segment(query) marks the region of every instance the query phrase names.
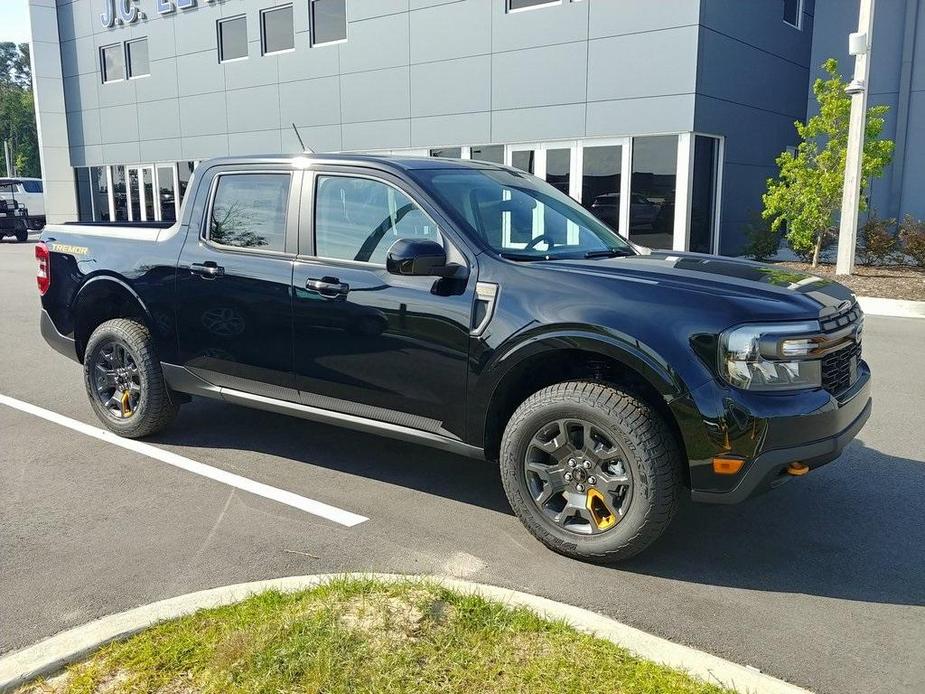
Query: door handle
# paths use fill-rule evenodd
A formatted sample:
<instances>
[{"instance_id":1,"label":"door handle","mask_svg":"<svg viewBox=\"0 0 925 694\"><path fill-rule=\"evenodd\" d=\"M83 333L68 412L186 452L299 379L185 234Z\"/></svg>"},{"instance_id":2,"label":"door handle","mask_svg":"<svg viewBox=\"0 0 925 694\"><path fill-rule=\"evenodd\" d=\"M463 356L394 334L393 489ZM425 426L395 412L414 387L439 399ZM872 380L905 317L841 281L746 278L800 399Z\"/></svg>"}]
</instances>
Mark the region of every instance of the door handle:
<instances>
[{"instance_id":1,"label":"door handle","mask_svg":"<svg viewBox=\"0 0 925 694\"><path fill-rule=\"evenodd\" d=\"M206 279L213 279L217 277L223 276L225 271L223 266L219 266L213 261L207 261L203 263L192 263L189 267L190 272L197 274Z\"/></svg>"},{"instance_id":2,"label":"door handle","mask_svg":"<svg viewBox=\"0 0 925 694\"><path fill-rule=\"evenodd\" d=\"M345 283L340 282L338 278L332 277L324 277L320 279L308 279L305 285L308 290L321 296L333 298L346 295L349 291L349 285Z\"/></svg>"}]
</instances>

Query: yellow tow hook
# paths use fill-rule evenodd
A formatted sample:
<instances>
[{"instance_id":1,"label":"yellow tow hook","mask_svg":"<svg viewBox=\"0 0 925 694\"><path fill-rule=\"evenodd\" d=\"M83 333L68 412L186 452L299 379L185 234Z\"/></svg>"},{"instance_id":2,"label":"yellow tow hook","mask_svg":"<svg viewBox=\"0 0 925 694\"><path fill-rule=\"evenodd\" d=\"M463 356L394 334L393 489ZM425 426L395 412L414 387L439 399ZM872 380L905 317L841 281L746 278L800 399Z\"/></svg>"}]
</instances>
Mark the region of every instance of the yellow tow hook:
<instances>
[{"instance_id":1,"label":"yellow tow hook","mask_svg":"<svg viewBox=\"0 0 925 694\"><path fill-rule=\"evenodd\" d=\"M123 417L127 418L132 415L132 411L130 403L130 391L127 389L122 392L120 403Z\"/></svg>"},{"instance_id":2,"label":"yellow tow hook","mask_svg":"<svg viewBox=\"0 0 925 694\"><path fill-rule=\"evenodd\" d=\"M598 530L606 530L612 527L616 524L616 517L607 506L603 495L596 488L589 488L586 497L586 507L590 512Z\"/></svg>"}]
</instances>

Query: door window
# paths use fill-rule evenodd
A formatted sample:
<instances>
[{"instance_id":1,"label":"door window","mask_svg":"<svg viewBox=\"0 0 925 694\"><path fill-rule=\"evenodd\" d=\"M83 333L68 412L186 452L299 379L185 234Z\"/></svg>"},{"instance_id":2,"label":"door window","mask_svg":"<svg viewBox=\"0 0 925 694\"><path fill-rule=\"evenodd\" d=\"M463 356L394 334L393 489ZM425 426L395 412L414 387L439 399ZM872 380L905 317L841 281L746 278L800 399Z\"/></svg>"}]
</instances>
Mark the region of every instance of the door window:
<instances>
[{"instance_id":1,"label":"door window","mask_svg":"<svg viewBox=\"0 0 925 694\"><path fill-rule=\"evenodd\" d=\"M400 238L426 238L442 243L435 224L408 196L392 186L372 179L341 176L319 176L316 185L314 230L316 247L316 253L319 257L385 264L388 249Z\"/></svg>"},{"instance_id":2,"label":"door window","mask_svg":"<svg viewBox=\"0 0 925 694\"><path fill-rule=\"evenodd\" d=\"M226 246L283 252L285 247L286 225L290 185L290 175L281 173L255 173L251 174L227 174L219 176L211 210L208 237L214 243Z\"/></svg>"}]
</instances>

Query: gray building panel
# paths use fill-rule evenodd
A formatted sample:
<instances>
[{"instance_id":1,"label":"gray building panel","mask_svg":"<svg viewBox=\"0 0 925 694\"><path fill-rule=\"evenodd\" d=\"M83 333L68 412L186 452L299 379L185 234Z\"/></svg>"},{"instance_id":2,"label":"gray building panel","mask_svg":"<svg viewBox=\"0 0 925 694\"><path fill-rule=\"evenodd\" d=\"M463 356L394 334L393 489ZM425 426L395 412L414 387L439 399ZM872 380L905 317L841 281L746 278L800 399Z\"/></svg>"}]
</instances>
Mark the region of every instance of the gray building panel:
<instances>
[{"instance_id":1,"label":"gray building panel","mask_svg":"<svg viewBox=\"0 0 925 694\"><path fill-rule=\"evenodd\" d=\"M586 81L575 77L587 74L587 41L580 41L498 53L492 56L491 76L493 109L500 110L583 103L586 99Z\"/></svg>"},{"instance_id":2,"label":"gray building panel","mask_svg":"<svg viewBox=\"0 0 925 694\"><path fill-rule=\"evenodd\" d=\"M492 139L492 119L489 110L477 113L468 113L414 118L411 122L411 147L429 147L445 145L454 145L460 142L483 143L490 143Z\"/></svg>"},{"instance_id":3,"label":"gray building panel","mask_svg":"<svg viewBox=\"0 0 925 694\"><path fill-rule=\"evenodd\" d=\"M687 0L660 0L656 3L649 0L622 0L618 2L589 2L589 38L593 39L620 35L663 30L669 28L699 25L700 3Z\"/></svg>"},{"instance_id":4,"label":"gray building panel","mask_svg":"<svg viewBox=\"0 0 925 694\"><path fill-rule=\"evenodd\" d=\"M353 123L404 118L410 117L410 67L402 67L341 75L341 103L343 123Z\"/></svg>"},{"instance_id":5,"label":"gray building panel","mask_svg":"<svg viewBox=\"0 0 925 694\"><path fill-rule=\"evenodd\" d=\"M409 65L409 25L408 12L381 16L350 23L348 31L348 41L339 46L340 58L340 70L344 73L349 73L405 66Z\"/></svg>"},{"instance_id":6,"label":"gray building panel","mask_svg":"<svg viewBox=\"0 0 925 694\"><path fill-rule=\"evenodd\" d=\"M682 94L636 99L627 99L588 102L587 109L586 135L590 137L604 137L689 131L694 120L695 94Z\"/></svg>"},{"instance_id":7,"label":"gray building panel","mask_svg":"<svg viewBox=\"0 0 925 694\"><path fill-rule=\"evenodd\" d=\"M446 4L439 4L410 12L411 43L410 56L413 63L439 61L470 56L487 55L492 52L491 13L492 0L459 0Z\"/></svg>"},{"instance_id":8,"label":"gray building panel","mask_svg":"<svg viewBox=\"0 0 925 694\"><path fill-rule=\"evenodd\" d=\"M491 81L485 77L492 71L491 56L486 55L474 57L420 64L411 66L411 115L416 118L431 116L490 111L492 103Z\"/></svg>"},{"instance_id":9,"label":"gray building panel","mask_svg":"<svg viewBox=\"0 0 925 694\"><path fill-rule=\"evenodd\" d=\"M290 82L279 86L279 103L281 127L294 123L301 127L332 125L341 123L340 100L340 78L336 76Z\"/></svg>"},{"instance_id":10,"label":"gray building panel","mask_svg":"<svg viewBox=\"0 0 925 694\"><path fill-rule=\"evenodd\" d=\"M566 2L556 5L508 14L505 10L505 2L492 2L490 22L493 52L498 53L547 45L580 41L586 41L588 37L588 8L591 2Z\"/></svg>"}]
</instances>

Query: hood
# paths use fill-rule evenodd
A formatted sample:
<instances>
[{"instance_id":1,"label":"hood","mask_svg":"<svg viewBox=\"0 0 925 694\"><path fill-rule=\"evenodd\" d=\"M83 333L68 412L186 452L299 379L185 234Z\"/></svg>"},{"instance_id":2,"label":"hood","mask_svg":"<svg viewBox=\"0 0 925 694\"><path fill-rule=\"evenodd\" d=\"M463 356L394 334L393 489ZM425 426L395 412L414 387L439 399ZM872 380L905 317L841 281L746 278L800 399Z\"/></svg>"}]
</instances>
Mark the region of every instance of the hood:
<instances>
[{"instance_id":1,"label":"hood","mask_svg":"<svg viewBox=\"0 0 925 694\"><path fill-rule=\"evenodd\" d=\"M854 294L840 283L799 271L751 261L702 254L653 251L652 254L588 260L554 260L542 265L628 280L670 285L677 288L703 292L708 294L768 299L794 304L815 316L838 312L855 302Z\"/></svg>"}]
</instances>

